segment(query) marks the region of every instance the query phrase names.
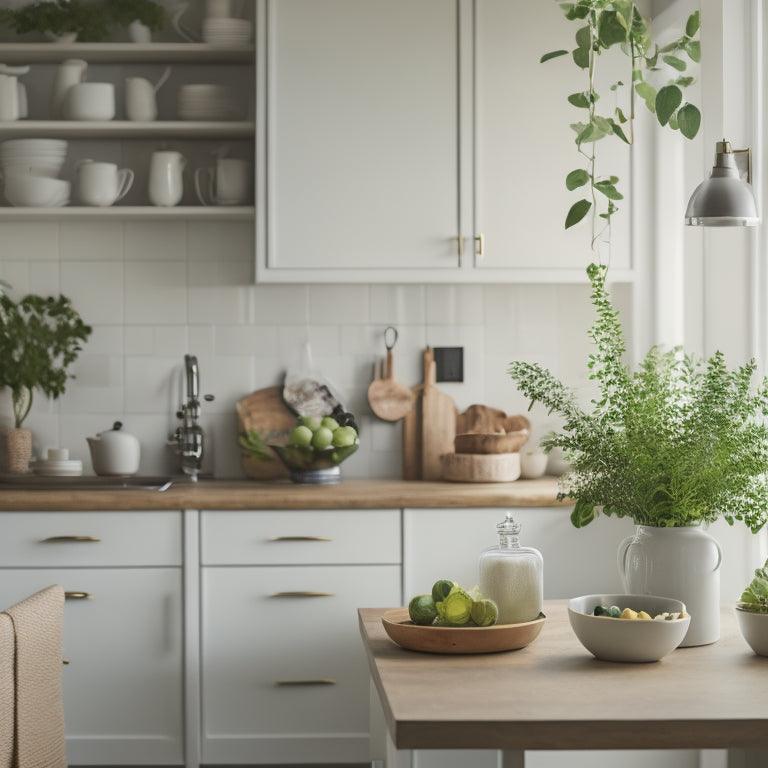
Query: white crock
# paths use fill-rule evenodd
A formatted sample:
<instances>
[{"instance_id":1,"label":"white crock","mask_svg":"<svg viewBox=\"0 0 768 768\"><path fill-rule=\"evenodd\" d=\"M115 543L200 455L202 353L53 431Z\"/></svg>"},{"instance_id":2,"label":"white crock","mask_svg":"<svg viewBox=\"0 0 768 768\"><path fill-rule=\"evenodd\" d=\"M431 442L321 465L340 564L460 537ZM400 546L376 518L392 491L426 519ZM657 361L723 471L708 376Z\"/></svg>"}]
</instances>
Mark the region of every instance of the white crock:
<instances>
[{"instance_id":1,"label":"white crock","mask_svg":"<svg viewBox=\"0 0 768 768\"><path fill-rule=\"evenodd\" d=\"M717 641L720 635L720 567L722 559L722 551L717 541L698 526L674 527L666 528L638 525L635 534L621 541L618 552L618 565L625 593L656 595L678 599L684 602L691 617L690 627L680 646L696 646L710 644Z\"/></svg>"}]
</instances>

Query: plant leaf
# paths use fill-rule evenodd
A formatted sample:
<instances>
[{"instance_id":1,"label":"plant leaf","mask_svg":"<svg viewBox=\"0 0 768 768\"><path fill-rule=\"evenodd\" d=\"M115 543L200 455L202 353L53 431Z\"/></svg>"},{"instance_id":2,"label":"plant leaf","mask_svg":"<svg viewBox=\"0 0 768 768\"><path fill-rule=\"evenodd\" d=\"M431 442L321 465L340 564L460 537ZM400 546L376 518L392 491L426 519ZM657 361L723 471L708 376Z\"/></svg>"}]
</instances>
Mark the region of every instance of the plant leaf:
<instances>
[{"instance_id":1,"label":"plant leaf","mask_svg":"<svg viewBox=\"0 0 768 768\"><path fill-rule=\"evenodd\" d=\"M691 41L685 44L685 48L686 52L691 60L697 63L701 62L701 45L699 41Z\"/></svg>"},{"instance_id":2,"label":"plant leaf","mask_svg":"<svg viewBox=\"0 0 768 768\"><path fill-rule=\"evenodd\" d=\"M643 98L649 111L655 114L656 108L656 101L657 93L655 88L645 81L635 83L635 90L638 95Z\"/></svg>"},{"instance_id":3,"label":"plant leaf","mask_svg":"<svg viewBox=\"0 0 768 768\"><path fill-rule=\"evenodd\" d=\"M576 107L583 108L589 108L590 102L588 97L587 92L579 92L568 95L567 99L569 103Z\"/></svg>"},{"instance_id":4,"label":"plant leaf","mask_svg":"<svg viewBox=\"0 0 768 768\"><path fill-rule=\"evenodd\" d=\"M588 183L590 179L589 173L584 169L576 169L568 174L566 178L566 188L571 191Z\"/></svg>"},{"instance_id":5,"label":"plant leaf","mask_svg":"<svg viewBox=\"0 0 768 768\"><path fill-rule=\"evenodd\" d=\"M600 181L595 183L594 187L608 198L614 200L619 200L623 199L623 196L610 181Z\"/></svg>"},{"instance_id":6,"label":"plant leaf","mask_svg":"<svg viewBox=\"0 0 768 768\"><path fill-rule=\"evenodd\" d=\"M578 48L589 50L592 44L592 32L590 26L586 25L587 26L580 27L575 34L575 40Z\"/></svg>"},{"instance_id":7,"label":"plant leaf","mask_svg":"<svg viewBox=\"0 0 768 768\"><path fill-rule=\"evenodd\" d=\"M566 217L565 225L565 229L568 229L583 219L592 206L591 202L583 198L572 205Z\"/></svg>"},{"instance_id":8,"label":"plant leaf","mask_svg":"<svg viewBox=\"0 0 768 768\"><path fill-rule=\"evenodd\" d=\"M630 142L626 136L623 130L619 124L612 120L611 119L611 124L613 133L626 143L630 145Z\"/></svg>"},{"instance_id":9,"label":"plant leaf","mask_svg":"<svg viewBox=\"0 0 768 768\"><path fill-rule=\"evenodd\" d=\"M589 56L590 52L588 48L577 48L573 50L572 57L575 64L582 69L589 69Z\"/></svg>"},{"instance_id":10,"label":"plant leaf","mask_svg":"<svg viewBox=\"0 0 768 768\"><path fill-rule=\"evenodd\" d=\"M701 122L701 114L698 108L694 104L686 103L677 111L677 120L681 132L687 139L692 139L697 135Z\"/></svg>"},{"instance_id":11,"label":"plant leaf","mask_svg":"<svg viewBox=\"0 0 768 768\"><path fill-rule=\"evenodd\" d=\"M685 88L689 86L694 82L695 78L691 76L682 76L677 78L673 83L677 85L682 88Z\"/></svg>"},{"instance_id":12,"label":"plant leaf","mask_svg":"<svg viewBox=\"0 0 768 768\"><path fill-rule=\"evenodd\" d=\"M598 24L598 40L607 48L616 43L622 43L627 40L628 32L626 22L623 16L615 11L605 10L599 15Z\"/></svg>"},{"instance_id":13,"label":"plant leaf","mask_svg":"<svg viewBox=\"0 0 768 768\"><path fill-rule=\"evenodd\" d=\"M540 63L543 63L549 60L568 54L567 50L562 49L549 52L543 55L540 59Z\"/></svg>"},{"instance_id":14,"label":"plant leaf","mask_svg":"<svg viewBox=\"0 0 768 768\"><path fill-rule=\"evenodd\" d=\"M655 109L659 123L663 126L666 125L672 115L682 102L682 93L676 85L669 85L660 89L656 95L655 104Z\"/></svg>"},{"instance_id":15,"label":"plant leaf","mask_svg":"<svg viewBox=\"0 0 768 768\"><path fill-rule=\"evenodd\" d=\"M698 31L700 27L700 12L701 11L697 10L690 15L687 21L686 25L685 32L688 37L693 37Z\"/></svg>"},{"instance_id":16,"label":"plant leaf","mask_svg":"<svg viewBox=\"0 0 768 768\"><path fill-rule=\"evenodd\" d=\"M668 55L663 57L663 61L668 65L679 71L685 71L687 67L686 62L676 56Z\"/></svg>"}]
</instances>

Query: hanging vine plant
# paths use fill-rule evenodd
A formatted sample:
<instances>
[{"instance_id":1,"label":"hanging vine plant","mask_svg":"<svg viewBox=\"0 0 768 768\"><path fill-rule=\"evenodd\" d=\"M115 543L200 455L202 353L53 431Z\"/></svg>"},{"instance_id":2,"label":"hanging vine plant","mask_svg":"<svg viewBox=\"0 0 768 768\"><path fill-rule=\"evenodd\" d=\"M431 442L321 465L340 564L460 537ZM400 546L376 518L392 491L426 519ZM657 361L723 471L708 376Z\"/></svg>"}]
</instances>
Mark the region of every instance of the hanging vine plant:
<instances>
[{"instance_id":1,"label":"hanging vine plant","mask_svg":"<svg viewBox=\"0 0 768 768\"><path fill-rule=\"evenodd\" d=\"M694 77L687 74L688 62L699 63L701 58L700 42L697 38L700 27L699 10L689 15L683 36L660 48L652 41L650 21L640 13L632 0L579 0L575 3L561 3L566 19L579 24L575 37L576 47L572 50L555 50L541 56L541 63L570 54L573 62L587 77L586 89L566 97L570 104L586 113L584 118L570 125L576 134L577 151L585 158L584 166L568 172L565 181L567 190L587 192L569 208L565 221L566 230L591 213L591 248L596 251L603 234L609 241L611 218L618 209L616 202L622 200L618 175L598 174L595 147L598 141L613 135L627 144L633 144L634 107L638 97L662 125L678 131L688 139L695 138L700 126L701 114L696 106L684 100L683 91L694 82ZM598 107L600 95L595 88L599 57L610 49L619 49L630 59L629 115L618 105L609 112L601 114ZM669 67L676 74L658 89L645 77L649 73L657 73ZM626 86L620 79L609 87L617 95Z\"/></svg>"}]
</instances>

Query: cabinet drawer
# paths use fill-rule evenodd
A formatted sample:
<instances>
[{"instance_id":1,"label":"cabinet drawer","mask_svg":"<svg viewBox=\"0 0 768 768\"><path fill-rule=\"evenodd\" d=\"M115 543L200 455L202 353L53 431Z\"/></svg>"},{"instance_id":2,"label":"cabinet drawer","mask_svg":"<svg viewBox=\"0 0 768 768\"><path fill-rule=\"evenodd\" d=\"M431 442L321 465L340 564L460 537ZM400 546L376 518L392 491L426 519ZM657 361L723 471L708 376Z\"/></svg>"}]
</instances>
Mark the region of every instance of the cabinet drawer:
<instances>
[{"instance_id":1,"label":"cabinet drawer","mask_svg":"<svg viewBox=\"0 0 768 768\"><path fill-rule=\"evenodd\" d=\"M201 530L202 564L207 565L262 564L273 565L312 564L401 563L400 510L341 510L335 511L207 511L202 513Z\"/></svg>"},{"instance_id":2,"label":"cabinet drawer","mask_svg":"<svg viewBox=\"0 0 768 768\"><path fill-rule=\"evenodd\" d=\"M182 541L181 512L169 511L136 512L91 511L87 512L0 512L0 567L74 567L132 565L180 565L182 560Z\"/></svg>"}]
</instances>

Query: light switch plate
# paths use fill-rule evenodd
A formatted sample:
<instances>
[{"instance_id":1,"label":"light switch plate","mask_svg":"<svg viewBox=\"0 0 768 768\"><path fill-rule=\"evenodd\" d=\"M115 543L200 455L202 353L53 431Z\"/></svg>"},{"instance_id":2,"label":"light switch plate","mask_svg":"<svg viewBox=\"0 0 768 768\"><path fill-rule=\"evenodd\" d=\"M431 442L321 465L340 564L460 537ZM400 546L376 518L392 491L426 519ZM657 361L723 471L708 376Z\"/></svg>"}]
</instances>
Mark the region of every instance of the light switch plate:
<instances>
[{"instance_id":1,"label":"light switch plate","mask_svg":"<svg viewBox=\"0 0 768 768\"><path fill-rule=\"evenodd\" d=\"M433 351L436 365L436 382L463 382L463 347L435 347Z\"/></svg>"}]
</instances>

